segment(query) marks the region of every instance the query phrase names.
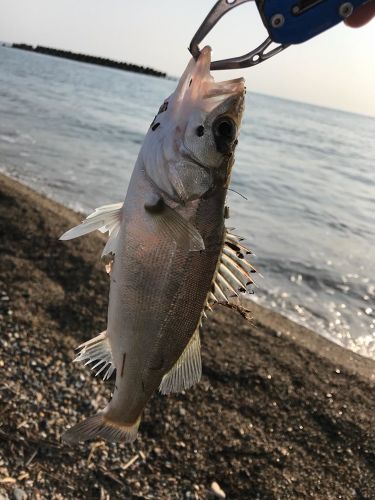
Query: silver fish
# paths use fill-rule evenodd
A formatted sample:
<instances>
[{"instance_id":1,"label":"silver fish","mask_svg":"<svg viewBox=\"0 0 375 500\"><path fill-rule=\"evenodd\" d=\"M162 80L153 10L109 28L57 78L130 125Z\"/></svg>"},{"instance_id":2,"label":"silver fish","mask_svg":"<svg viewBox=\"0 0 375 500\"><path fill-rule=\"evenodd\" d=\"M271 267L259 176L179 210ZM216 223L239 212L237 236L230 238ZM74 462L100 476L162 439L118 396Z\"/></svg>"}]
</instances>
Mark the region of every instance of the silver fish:
<instances>
[{"instance_id":1,"label":"silver fish","mask_svg":"<svg viewBox=\"0 0 375 500\"><path fill-rule=\"evenodd\" d=\"M100 437L110 441L133 441L136 437L143 409L156 389L165 394L185 390L201 379L200 339L199 334L203 319L216 302L226 302L252 282L250 273L254 270L244 257L248 251L242 245L239 238L229 233L224 224L226 212L225 202L244 105L245 84L242 78L216 83L210 73L211 49L205 46L198 59L190 61L173 94L162 104L145 138L132 175L124 203L100 207L80 225L64 234L60 239L67 240L98 229L103 232L109 231L109 239L103 252L113 256L110 274L110 291L107 330L95 338L83 344L76 360L91 364L107 379L117 370L113 398L103 410L70 428L62 438L69 443Z\"/></svg>"}]
</instances>

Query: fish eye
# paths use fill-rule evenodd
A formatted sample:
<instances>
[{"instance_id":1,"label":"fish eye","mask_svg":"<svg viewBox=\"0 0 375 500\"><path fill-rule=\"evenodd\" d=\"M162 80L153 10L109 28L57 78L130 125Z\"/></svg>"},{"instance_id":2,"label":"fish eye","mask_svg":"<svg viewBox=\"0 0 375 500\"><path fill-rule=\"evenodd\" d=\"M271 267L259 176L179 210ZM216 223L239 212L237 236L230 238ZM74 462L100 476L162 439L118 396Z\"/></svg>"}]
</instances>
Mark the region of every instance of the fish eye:
<instances>
[{"instance_id":1,"label":"fish eye","mask_svg":"<svg viewBox=\"0 0 375 500\"><path fill-rule=\"evenodd\" d=\"M218 118L213 125L215 135L217 139L223 140L227 142L232 142L235 140L237 133L237 128L235 123L231 117L227 116L223 116Z\"/></svg>"}]
</instances>

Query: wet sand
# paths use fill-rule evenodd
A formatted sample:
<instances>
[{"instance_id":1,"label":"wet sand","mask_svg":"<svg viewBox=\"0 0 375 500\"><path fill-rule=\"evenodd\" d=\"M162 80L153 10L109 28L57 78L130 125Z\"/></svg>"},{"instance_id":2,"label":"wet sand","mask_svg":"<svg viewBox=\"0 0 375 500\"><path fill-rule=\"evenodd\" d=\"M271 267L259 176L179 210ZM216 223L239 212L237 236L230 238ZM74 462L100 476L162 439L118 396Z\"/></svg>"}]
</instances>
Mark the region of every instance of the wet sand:
<instances>
[{"instance_id":1,"label":"wet sand","mask_svg":"<svg viewBox=\"0 0 375 500\"><path fill-rule=\"evenodd\" d=\"M113 383L95 379L87 368L72 363L74 347L105 329L108 288L108 278L99 259L104 237L92 235L69 242L57 241L60 235L81 220L78 215L4 176L0 176L0 230L1 234L0 317L0 497L22 492L33 498L210 498L211 482L216 481L229 498L325 498L373 498L375 490L374 387L375 363L348 351L273 312L251 303L252 321L247 321L234 311L218 307L207 322L202 339L203 376L201 383L185 393L167 397L156 394L147 406L137 441L132 445L108 444L100 441L71 448L60 441L64 429L106 405Z\"/></svg>"}]
</instances>

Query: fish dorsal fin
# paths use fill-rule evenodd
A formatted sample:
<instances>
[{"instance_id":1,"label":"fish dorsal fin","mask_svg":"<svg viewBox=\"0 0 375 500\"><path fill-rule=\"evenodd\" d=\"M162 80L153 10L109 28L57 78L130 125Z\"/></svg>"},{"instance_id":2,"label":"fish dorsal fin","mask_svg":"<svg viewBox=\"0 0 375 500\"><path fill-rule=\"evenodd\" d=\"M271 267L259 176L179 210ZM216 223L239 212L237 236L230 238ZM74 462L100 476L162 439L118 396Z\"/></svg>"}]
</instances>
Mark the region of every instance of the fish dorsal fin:
<instances>
[{"instance_id":1,"label":"fish dorsal fin","mask_svg":"<svg viewBox=\"0 0 375 500\"><path fill-rule=\"evenodd\" d=\"M201 349L199 328L197 328L181 356L180 357L170 371L165 374L161 382L159 389L162 394L167 394L180 392L189 388L199 381L202 373L201 356Z\"/></svg>"},{"instance_id":2,"label":"fish dorsal fin","mask_svg":"<svg viewBox=\"0 0 375 500\"><path fill-rule=\"evenodd\" d=\"M91 368L91 370L97 370L95 374L97 376L101 373L103 373L103 380L109 379L111 376L115 369L113 361L112 354L108 339L107 332L104 331L94 338L87 341L79 346L80 351L74 360L74 362L84 362L85 366L91 363L95 363Z\"/></svg>"},{"instance_id":3,"label":"fish dorsal fin","mask_svg":"<svg viewBox=\"0 0 375 500\"><path fill-rule=\"evenodd\" d=\"M242 244L242 239L226 230L226 234L222 251L215 275L212 284L212 289L207 296L204 310L202 314L200 326L206 316L206 312L211 310L215 303L221 303L228 304L232 298L238 297L239 293L245 293L250 285L254 284L251 274L257 272L245 257L252 252Z\"/></svg>"},{"instance_id":4,"label":"fish dorsal fin","mask_svg":"<svg viewBox=\"0 0 375 500\"><path fill-rule=\"evenodd\" d=\"M106 205L96 208L94 212L87 217L81 224L64 233L60 238L60 240L68 240L76 238L89 233L95 230L98 230L103 233L109 231L109 238L102 252L102 256L112 253L116 253L116 248L117 238L120 227L122 216L122 211L123 203L115 203L117 204Z\"/></svg>"}]
</instances>

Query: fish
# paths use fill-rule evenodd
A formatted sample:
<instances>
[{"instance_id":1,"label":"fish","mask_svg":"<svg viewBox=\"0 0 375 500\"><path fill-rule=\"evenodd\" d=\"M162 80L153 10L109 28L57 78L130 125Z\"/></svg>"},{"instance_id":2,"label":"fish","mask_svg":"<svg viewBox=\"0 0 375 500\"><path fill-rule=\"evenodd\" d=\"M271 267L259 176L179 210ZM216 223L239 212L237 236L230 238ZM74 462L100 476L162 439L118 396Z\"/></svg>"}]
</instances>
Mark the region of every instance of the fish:
<instances>
[{"instance_id":1,"label":"fish","mask_svg":"<svg viewBox=\"0 0 375 500\"><path fill-rule=\"evenodd\" d=\"M216 303L226 304L253 283L251 275L254 270L246 257L250 252L238 237L224 226L228 211L226 200L245 101L245 83L243 77L216 83L210 72L211 48L207 45L196 59L190 60L173 93L163 102L144 139L129 184L124 202L99 207L78 226L64 233L60 239L69 240L97 230L110 233L102 255L111 257L107 266L110 278L107 330L79 346L80 351L75 360L89 365L107 380L115 373L113 396L105 408L68 429L63 435L63 440L71 444L91 439L104 439L111 442L131 442L136 439L143 411L153 393L158 390L163 394L179 393L199 382L202 372L200 334L203 322Z\"/></svg>"}]
</instances>

